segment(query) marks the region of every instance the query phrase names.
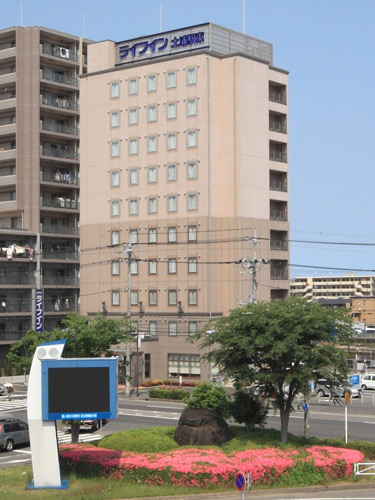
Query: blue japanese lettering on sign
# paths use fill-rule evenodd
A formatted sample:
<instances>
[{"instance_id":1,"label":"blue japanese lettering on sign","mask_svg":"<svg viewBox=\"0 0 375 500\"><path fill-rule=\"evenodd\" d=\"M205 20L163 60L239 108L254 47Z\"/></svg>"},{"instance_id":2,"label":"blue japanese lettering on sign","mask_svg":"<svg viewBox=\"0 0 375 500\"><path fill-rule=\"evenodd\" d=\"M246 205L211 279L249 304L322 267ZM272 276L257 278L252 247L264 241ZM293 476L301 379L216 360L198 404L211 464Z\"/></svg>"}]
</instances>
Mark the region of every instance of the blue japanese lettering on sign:
<instances>
[{"instance_id":1,"label":"blue japanese lettering on sign","mask_svg":"<svg viewBox=\"0 0 375 500\"><path fill-rule=\"evenodd\" d=\"M38 333L42 333L43 331L43 290L41 289L37 289L36 292L36 324L35 328Z\"/></svg>"},{"instance_id":2,"label":"blue japanese lettering on sign","mask_svg":"<svg viewBox=\"0 0 375 500\"><path fill-rule=\"evenodd\" d=\"M204 41L204 32L198 32L200 33L195 33L183 35L179 37L175 37L173 38L171 47L174 48L178 47L182 47L196 44L203 43Z\"/></svg>"}]
</instances>

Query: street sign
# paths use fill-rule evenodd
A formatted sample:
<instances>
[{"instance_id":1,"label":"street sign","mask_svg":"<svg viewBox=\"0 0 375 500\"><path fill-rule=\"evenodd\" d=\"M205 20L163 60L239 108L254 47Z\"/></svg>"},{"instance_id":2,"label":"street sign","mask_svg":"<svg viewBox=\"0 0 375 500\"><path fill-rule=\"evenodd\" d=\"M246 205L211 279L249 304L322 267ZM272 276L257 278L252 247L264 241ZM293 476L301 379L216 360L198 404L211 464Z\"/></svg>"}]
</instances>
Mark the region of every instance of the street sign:
<instances>
[{"instance_id":1,"label":"street sign","mask_svg":"<svg viewBox=\"0 0 375 500\"><path fill-rule=\"evenodd\" d=\"M244 491L244 490L246 486L246 481L245 476L243 473L239 472L235 474L234 480L234 484L236 489L241 492Z\"/></svg>"},{"instance_id":2,"label":"street sign","mask_svg":"<svg viewBox=\"0 0 375 500\"><path fill-rule=\"evenodd\" d=\"M345 399L346 405L348 405L350 401L350 393L351 392L347 391L345 393Z\"/></svg>"},{"instance_id":3,"label":"street sign","mask_svg":"<svg viewBox=\"0 0 375 500\"><path fill-rule=\"evenodd\" d=\"M307 403L304 403L302 407L304 412L308 411L308 407Z\"/></svg>"}]
</instances>

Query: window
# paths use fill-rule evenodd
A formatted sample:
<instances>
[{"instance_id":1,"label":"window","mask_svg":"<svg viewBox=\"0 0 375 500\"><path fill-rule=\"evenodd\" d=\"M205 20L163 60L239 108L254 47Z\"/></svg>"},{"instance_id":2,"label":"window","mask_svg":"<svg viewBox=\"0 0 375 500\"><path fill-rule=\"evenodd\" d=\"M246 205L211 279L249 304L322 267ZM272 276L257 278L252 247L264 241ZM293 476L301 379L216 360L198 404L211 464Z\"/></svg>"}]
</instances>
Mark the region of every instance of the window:
<instances>
[{"instance_id":1,"label":"window","mask_svg":"<svg viewBox=\"0 0 375 500\"><path fill-rule=\"evenodd\" d=\"M156 75L150 75L148 76L148 80L147 87L149 92L156 91L157 89L157 79Z\"/></svg>"},{"instance_id":2,"label":"window","mask_svg":"<svg viewBox=\"0 0 375 500\"><path fill-rule=\"evenodd\" d=\"M176 336L177 334L177 322L173 321L170 321L168 324L168 334L171 336Z\"/></svg>"},{"instance_id":3,"label":"window","mask_svg":"<svg viewBox=\"0 0 375 500\"><path fill-rule=\"evenodd\" d=\"M198 323L195 321L190 321L188 325L188 330L189 336L191 336L198 332Z\"/></svg>"},{"instance_id":4,"label":"window","mask_svg":"<svg viewBox=\"0 0 375 500\"><path fill-rule=\"evenodd\" d=\"M191 85L196 84L197 78L196 72L196 68L188 68L187 71L187 85Z\"/></svg>"},{"instance_id":5,"label":"window","mask_svg":"<svg viewBox=\"0 0 375 500\"><path fill-rule=\"evenodd\" d=\"M149 305L152 306L156 306L157 304L157 290L149 290Z\"/></svg>"},{"instance_id":6,"label":"window","mask_svg":"<svg viewBox=\"0 0 375 500\"><path fill-rule=\"evenodd\" d=\"M129 109L129 125L134 125L138 123L138 109L136 108L131 108L133 109Z\"/></svg>"},{"instance_id":7,"label":"window","mask_svg":"<svg viewBox=\"0 0 375 500\"><path fill-rule=\"evenodd\" d=\"M118 187L120 184L120 172L118 171L112 171L111 174L111 187Z\"/></svg>"},{"instance_id":8,"label":"window","mask_svg":"<svg viewBox=\"0 0 375 500\"><path fill-rule=\"evenodd\" d=\"M151 136L149 137L148 138L148 152L156 152L157 150L157 137L155 136Z\"/></svg>"},{"instance_id":9,"label":"window","mask_svg":"<svg viewBox=\"0 0 375 500\"><path fill-rule=\"evenodd\" d=\"M157 198L155 197L150 197L148 200L148 212L149 214L153 214L157 213Z\"/></svg>"},{"instance_id":10,"label":"window","mask_svg":"<svg viewBox=\"0 0 375 500\"><path fill-rule=\"evenodd\" d=\"M149 243L157 243L157 229L155 228L150 228L149 231L149 239L148 237Z\"/></svg>"},{"instance_id":11,"label":"window","mask_svg":"<svg viewBox=\"0 0 375 500\"><path fill-rule=\"evenodd\" d=\"M129 139L129 153L130 155L134 155L138 154L138 139L136 138L131 138L133 139Z\"/></svg>"},{"instance_id":12,"label":"window","mask_svg":"<svg viewBox=\"0 0 375 500\"><path fill-rule=\"evenodd\" d=\"M177 179L177 166L174 164L170 164L172 165L168 165L167 176L167 180L170 181L176 181Z\"/></svg>"},{"instance_id":13,"label":"window","mask_svg":"<svg viewBox=\"0 0 375 500\"><path fill-rule=\"evenodd\" d=\"M197 162L189 162L187 165L187 178L189 179L193 179L197 178Z\"/></svg>"},{"instance_id":14,"label":"window","mask_svg":"<svg viewBox=\"0 0 375 500\"><path fill-rule=\"evenodd\" d=\"M151 183L156 183L157 181L157 167L153 166L148 168L148 182Z\"/></svg>"},{"instance_id":15,"label":"window","mask_svg":"<svg viewBox=\"0 0 375 500\"><path fill-rule=\"evenodd\" d=\"M120 214L120 201L118 200L112 200L111 203L111 215L112 217L119 216Z\"/></svg>"},{"instance_id":16,"label":"window","mask_svg":"<svg viewBox=\"0 0 375 500\"><path fill-rule=\"evenodd\" d=\"M130 295L130 305L133 306L137 306L138 304L138 291L136 290L131 290Z\"/></svg>"},{"instance_id":17,"label":"window","mask_svg":"<svg viewBox=\"0 0 375 500\"><path fill-rule=\"evenodd\" d=\"M112 276L116 276L120 275L120 261L118 260L114 260L116 261L112 261Z\"/></svg>"},{"instance_id":18,"label":"window","mask_svg":"<svg viewBox=\"0 0 375 500\"><path fill-rule=\"evenodd\" d=\"M168 290L168 305L173 306L177 305L177 290Z\"/></svg>"},{"instance_id":19,"label":"window","mask_svg":"<svg viewBox=\"0 0 375 500\"><path fill-rule=\"evenodd\" d=\"M110 143L111 147L111 157L119 157L120 153L120 145L119 141L113 141Z\"/></svg>"},{"instance_id":20,"label":"window","mask_svg":"<svg viewBox=\"0 0 375 500\"><path fill-rule=\"evenodd\" d=\"M176 274L177 270L177 259L175 258L172 258L168 259L168 273L171 274Z\"/></svg>"},{"instance_id":21,"label":"window","mask_svg":"<svg viewBox=\"0 0 375 500\"><path fill-rule=\"evenodd\" d=\"M188 262L188 272L189 274L193 274L197 273L197 258L195 257L189 257Z\"/></svg>"},{"instance_id":22,"label":"window","mask_svg":"<svg viewBox=\"0 0 375 500\"><path fill-rule=\"evenodd\" d=\"M147 353L145 353L144 370L145 378L151 378L151 354Z\"/></svg>"},{"instance_id":23,"label":"window","mask_svg":"<svg viewBox=\"0 0 375 500\"><path fill-rule=\"evenodd\" d=\"M174 119L176 118L177 110L177 104L174 102L172 102L167 104L167 119Z\"/></svg>"},{"instance_id":24,"label":"window","mask_svg":"<svg viewBox=\"0 0 375 500\"><path fill-rule=\"evenodd\" d=\"M119 82L112 82L110 86L110 96L111 98L115 98L119 97Z\"/></svg>"},{"instance_id":25,"label":"window","mask_svg":"<svg viewBox=\"0 0 375 500\"><path fill-rule=\"evenodd\" d=\"M148 107L148 122L153 122L157 120L157 108L155 105L151 105L149 106Z\"/></svg>"},{"instance_id":26,"label":"window","mask_svg":"<svg viewBox=\"0 0 375 500\"><path fill-rule=\"evenodd\" d=\"M188 131L187 134L187 147L189 148L198 146L197 145L197 131L193 130L194 131Z\"/></svg>"},{"instance_id":27,"label":"window","mask_svg":"<svg viewBox=\"0 0 375 500\"><path fill-rule=\"evenodd\" d=\"M167 88L175 88L176 86L176 71L171 71L167 73Z\"/></svg>"},{"instance_id":28,"label":"window","mask_svg":"<svg viewBox=\"0 0 375 500\"><path fill-rule=\"evenodd\" d=\"M120 231L116 230L113 230L111 233L111 244L114 245L118 245L120 242Z\"/></svg>"},{"instance_id":29,"label":"window","mask_svg":"<svg viewBox=\"0 0 375 500\"><path fill-rule=\"evenodd\" d=\"M136 95L138 92L138 80L136 79L130 79L129 82L129 95Z\"/></svg>"},{"instance_id":30,"label":"window","mask_svg":"<svg viewBox=\"0 0 375 500\"><path fill-rule=\"evenodd\" d=\"M157 273L157 261L155 260L150 260L149 263L149 274L152 275L156 275Z\"/></svg>"},{"instance_id":31,"label":"window","mask_svg":"<svg viewBox=\"0 0 375 500\"><path fill-rule=\"evenodd\" d=\"M197 226L193 225L189 226L188 227L188 241L191 242L196 242L197 240Z\"/></svg>"},{"instance_id":32,"label":"window","mask_svg":"<svg viewBox=\"0 0 375 500\"><path fill-rule=\"evenodd\" d=\"M188 210L197 210L197 194L189 194L188 197Z\"/></svg>"},{"instance_id":33,"label":"window","mask_svg":"<svg viewBox=\"0 0 375 500\"><path fill-rule=\"evenodd\" d=\"M138 183L138 169L132 169L130 170L129 171L129 184L132 185L137 185Z\"/></svg>"},{"instance_id":34,"label":"window","mask_svg":"<svg viewBox=\"0 0 375 500\"><path fill-rule=\"evenodd\" d=\"M113 112L111 112L110 117L110 124L112 128L119 127L120 123L120 113L117 111Z\"/></svg>"},{"instance_id":35,"label":"window","mask_svg":"<svg viewBox=\"0 0 375 500\"><path fill-rule=\"evenodd\" d=\"M188 293L188 304L193 306L197 305L197 290L189 290Z\"/></svg>"},{"instance_id":36,"label":"window","mask_svg":"<svg viewBox=\"0 0 375 500\"><path fill-rule=\"evenodd\" d=\"M168 198L168 212L176 212L177 210L177 199L176 195L169 195Z\"/></svg>"},{"instance_id":37,"label":"window","mask_svg":"<svg viewBox=\"0 0 375 500\"><path fill-rule=\"evenodd\" d=\"M138 231L137 229L133 229L129 231L129 243L132 244L137 244L138 242Z\"/></svg>"},{"instance_id":38,"label":"window","mask_svg":"<svg viewBox=\"0 0 375 500\"><path fill-rule=\"evenodd\" d=\"M200 355L196 354L176 354L168 354L168 377L175 377L182 376L199 378L201 376L200 361Z\"/></svg>"},{"instance_id":39,"label":"window","mask_svg":"<svg viewBox=\"0 0 375 500\"><path fill-rule=\"evenodd\" d=\"M130 263L130 274L133 275L138 275L138 261L136 260L131 260Z\"/></svg>"},{"instance_id":40,"label":"window","mask_svg":"<svg viewBox=\"0 0 375 500\"><path fill-rule=\"evenodd\" d=\"M175 227L169 227L168 230L168 242L171 243L176 243L177 241L177 228Z\"/></svg>"},{"instance_id":41,"label":"window","mask_svg":"<svg viewBox=\"0 0 375 500\"><path fill-rule=\"evenodd\" d=\"M187 102L187 116L195 116L197 113L197 100L195 99L188 99Z\"/></svg>"},{"instance_id":42,"label":"window","mask_svg":"<svg viewBox=\"0 0 375 500\"><path fill-rule=\"evenodd\" d=\"M177 138L176 133L171 133L167 134L167 149L170 150L175 150L177 146Z\"/></svg>"},{"instance_id":43,"label":"window","mask_svg":"<svg viewBox=\"0 0 375 500\"><path fill-rule=\"evenodd\" d=\"M112 305L115 306L119 306L120 304L120 292L117 290L113 290L112 293Z\"/></svg>"},{"instance_id":44,"label":"window","mask_svg":"<svg viewBox=\"0 0 375 500\"><path fill-rule=\"evenodd\" d=\"M158 326L157 321L150 321L149 324L149 331L150 335L155 336L158 334Z\"/></svg>"},{"instance_id":45,"label":"window","mask_svg":"<svg viewBox=\"0 0 375 500\"><path fill-rule=\"evenodd\" d=\"M137 215L138 213L138 199L130 199L129 202L129 209L130 215Z\"/></svg>"}]
</instances>

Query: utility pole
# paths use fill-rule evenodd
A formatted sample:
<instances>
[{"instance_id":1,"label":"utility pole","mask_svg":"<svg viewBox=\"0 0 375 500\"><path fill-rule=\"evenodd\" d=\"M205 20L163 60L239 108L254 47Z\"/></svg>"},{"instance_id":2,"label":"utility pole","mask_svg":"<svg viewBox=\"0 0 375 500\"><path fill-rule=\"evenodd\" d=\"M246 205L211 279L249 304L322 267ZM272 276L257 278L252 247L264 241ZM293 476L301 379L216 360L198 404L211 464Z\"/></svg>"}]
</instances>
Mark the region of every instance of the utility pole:
<instances>
[{"instance_id":1,"label":"utility pole","mask_svg":"<svg viewBox=\"0 0 375 500\"><path fill-rule=\"evenodd\" d=\"M128 271L127 294L127 316L130 321L131 317L131 267L132 251L132 247L130 243L123 245L123 252L128 255ZM130 397L130 385L131 365L130 360L131 362L131 346L130 342L127 342L126 347L126 359L128 368L126 372L127 377L125 383L125 393L126 397Z\"/></svg>"}]
</instances>

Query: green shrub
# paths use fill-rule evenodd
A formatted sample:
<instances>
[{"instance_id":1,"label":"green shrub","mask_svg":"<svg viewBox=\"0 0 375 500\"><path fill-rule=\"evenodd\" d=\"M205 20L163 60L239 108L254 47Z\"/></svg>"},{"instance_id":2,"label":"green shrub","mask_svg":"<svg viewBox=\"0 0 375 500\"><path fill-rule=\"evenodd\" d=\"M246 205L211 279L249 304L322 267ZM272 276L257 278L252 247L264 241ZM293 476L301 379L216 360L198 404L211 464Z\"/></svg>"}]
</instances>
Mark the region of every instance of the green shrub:
<instances>
[{"instance_id":1,"label":"green shrub","mask_svg":"<svg viewBox=\"0 0 375 500\"><path fill-rule=\"evenodd\" d=\"M264 427L267 417L268 410L269 408L267 403L260 399L260 397L253 392L248 392L238 391L235 395L235 400L231 403L230 410L231 414L236 422L245 424L248 432L250 432L256 425Z\"/></svg>"},{"instance_id":2,"label":"green shrub","mask_svg":"<svg viewBox=\"0 0 375 500\"><path fill-rule=\"evenodd\" d=\"M164 399L183 400L187 400L190 396L190 392L182 389L150 389L149 392L149 397L152 398Z\"/></svg>"},{"instance_id":3,"label":"green shrub","mask_svg":"<svg viewBox=\"0 0 375 500\"><path fill-rule=\"evenodd\" d=\"M320 470L315 466L313 462L302 462L296 464L289 470L288 474L283 474L278 484L281 486L295 487L298 486L309 486L326 482L326 475L324 471Z\"/></svg>"},{"instance_id":4,"label":"green shrub","mask_svg":"<svg viewBox=\"0 0 375 500\"><path fill-rule=\"evenodd\" d=\"M138 429L133 429L115 433L107 436L98 441L97 446L100 448L104 448L119 451L146 453L158 453L167 452L178 448L176 441L174 439L175 427L152 427L154 428Z\"/></svg>"},{"instance_id":5,"label":"green shrub","mask_svg":"<svg viewBox=\"0 0 375 500\"><path fill-rule=\"evenodd\" d=\"M209 410L213 412L217 415L223 418L228 418L230 415L230 399L224 387L214 386L210 383L206 382L202 384L198 384L193 390L191 399L187 403L187 408L200 408Z\"/></svg>"}]
</instances>

